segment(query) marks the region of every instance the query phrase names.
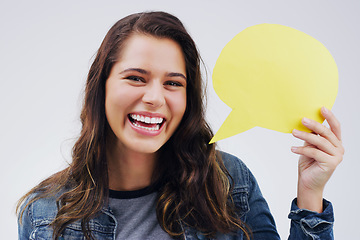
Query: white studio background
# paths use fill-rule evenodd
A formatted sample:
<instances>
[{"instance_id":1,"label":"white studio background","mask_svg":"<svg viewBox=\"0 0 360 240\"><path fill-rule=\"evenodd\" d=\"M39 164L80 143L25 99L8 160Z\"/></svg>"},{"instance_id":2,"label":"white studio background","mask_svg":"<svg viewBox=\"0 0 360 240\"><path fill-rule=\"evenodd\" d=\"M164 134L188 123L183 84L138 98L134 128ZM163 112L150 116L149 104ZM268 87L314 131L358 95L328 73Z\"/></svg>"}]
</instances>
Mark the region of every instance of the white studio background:
<instances>
[{"instance_id":1,"label":"white studio background","mask_svg":"<svg viewBox=\"0 0 360 240\"><path fill-rule=\"evenodd\" d=\"M327 0L279 1L241 1L137 1L8 1L0 0L0 77L1 130L0 137L1 156L0 181L2 190L0 227L2 239L17 239L17 225L14 211L16 202L21 196L46 177L63 168L71 161L70 150L80 130L79 116L86 76L93 56L109 28L119 19L131 13L147 10L163 10L174 14L182 20L197 43L208 70L208 119L216 132L231 110L217 96L211 86L211 72L222 49L237 33L250 26L261 23L275 23L293 27L310 35L322 42L331 52L337 63L339 71L339 92L333 110L342 124L344 145L346 149L345 157L328 184L324 196L332 201L335 209L335 238L340 239L359 239L357 218L360 213L357 201L360 197L359 188L360 158L358 154L360 130L359 92L360 40L359 26L360 20L360 2L356 0L331 1ZM291 200L296 196L297 156L290 152L290 146L302 144L290 135L259 128L255 128L219 142L220 148L238 156L247 164L257 178L277 223L278 230L283 239L287 238L289 226L288 214Z\"/></svg>"}]
</instances>

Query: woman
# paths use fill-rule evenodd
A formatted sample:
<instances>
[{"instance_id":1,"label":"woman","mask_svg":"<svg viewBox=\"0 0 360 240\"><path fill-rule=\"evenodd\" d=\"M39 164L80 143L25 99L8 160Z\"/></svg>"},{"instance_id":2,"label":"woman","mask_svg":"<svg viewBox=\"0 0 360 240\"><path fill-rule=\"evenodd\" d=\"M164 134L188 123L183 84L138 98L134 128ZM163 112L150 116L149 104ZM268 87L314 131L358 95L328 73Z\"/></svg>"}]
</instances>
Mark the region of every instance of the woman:
<instances>
[{"instance_id":1,"label":"woman","mask_svg":"<svg viewBox=\"0 0 360 240\"><path fill-rule=\"evenodd\" d=\"M243 163L235 157L215 150L215 144L208 144L213 134L204 119L201 73L199 69L200 57L193 41L177 17L163 12L151 12L130 15L119 21L109 30L99 49L88 75L84 103L81 115L82 125L81 134L73 149L73 161L69 167L45 180L23 197L19 204L19 239L25 239L192 239L279 239L273 218L253 176ZM299 168L298 197L292 204L290 239L318 238L331 240L333 216L331 204L322 198L322 192L326 183L341 160L344 151L340 139L340 126L331 112L323 107L322 113L329 123L331 130L312 120L303 119L303 124L316 134L307 133L294 130L294 136L307 142L303 147L293 148L293 152L300 154Z\"/></svg>"}]
</instances>

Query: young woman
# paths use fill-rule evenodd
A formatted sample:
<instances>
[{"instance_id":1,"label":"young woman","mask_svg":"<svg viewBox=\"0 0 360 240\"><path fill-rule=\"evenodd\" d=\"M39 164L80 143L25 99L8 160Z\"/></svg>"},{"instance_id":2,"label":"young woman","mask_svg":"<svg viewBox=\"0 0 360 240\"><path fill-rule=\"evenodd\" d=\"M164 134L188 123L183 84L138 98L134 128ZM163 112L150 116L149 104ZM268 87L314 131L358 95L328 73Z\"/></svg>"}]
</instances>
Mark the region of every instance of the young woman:
<instances>
[{"instance_id":1,"label":"young woman","mask_svg":"<svg viewBox=\"0 0 360 240\"><path fill-rule=\"evenodd\" d=\"M88 75L83 108L81 114L82 127L81 134L73 148L73 160L69 167L46 179L24 196L19 203L19 239L204 239L208 238L223 239L279 239L273 218L252 174L238 158L215 150L215 144L208 144L213 135L204 118L204 112L201 74L199 69L200 57L193 41L178 18L163 12L149 12L130 15L117 22L108 32L99 49ZM324 186L341 160L344 151L341 143L339 123L330 111L323 108L322 113L332 129L309 119L303 119L303 124L316 134L294 131L292 135L305 141L305 146L291 149L300 156L299 166L298 197L292 202L290 239L332 239L333 213L331 203L321 198Z\"/></svg>"}]
</instances>

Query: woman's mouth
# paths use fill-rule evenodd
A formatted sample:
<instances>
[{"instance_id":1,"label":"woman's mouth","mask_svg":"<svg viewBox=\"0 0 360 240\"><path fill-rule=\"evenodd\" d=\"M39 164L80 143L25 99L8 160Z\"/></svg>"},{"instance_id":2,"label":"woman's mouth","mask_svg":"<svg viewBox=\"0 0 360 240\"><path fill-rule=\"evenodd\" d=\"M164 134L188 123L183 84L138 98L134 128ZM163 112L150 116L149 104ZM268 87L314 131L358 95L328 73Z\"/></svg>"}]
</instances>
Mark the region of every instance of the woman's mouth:
<instances>
[{"instance_id":1,"label":"woman's mouth","mask_svg":"<svg viewBox=\"0 0 360 240\"><path fill-rule=\"evenodd\" d=\"M136 127L139 128L149 131L159 131L159 130L165 121L165 119L161 117L152 117L139 114L129 114L128 117L130 121L131 124Z\"/></svg>"}]
</instances>

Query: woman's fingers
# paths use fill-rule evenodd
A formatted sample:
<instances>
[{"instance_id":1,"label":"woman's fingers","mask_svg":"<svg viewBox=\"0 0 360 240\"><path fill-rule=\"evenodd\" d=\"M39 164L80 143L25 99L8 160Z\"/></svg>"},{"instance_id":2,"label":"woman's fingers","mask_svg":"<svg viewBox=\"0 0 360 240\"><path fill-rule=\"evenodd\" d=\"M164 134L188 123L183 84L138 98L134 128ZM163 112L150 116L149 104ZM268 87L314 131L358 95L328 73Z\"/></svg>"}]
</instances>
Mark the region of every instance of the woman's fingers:
<instances>
[{"instance_id":1,"label":"woman's fingers","mask_svg":"<svg viewBox=\"0 0 360 240\"><path fill-rule=\"evenodd\" d=\"M342 145L341 141L338 136L341 136L341 133L340 126L337 121L337 120L333 114L328 110L327 109L328 113L327 118L326 118L330 126L330 128L328 128L320 123L316 121L307 118L303 118L302 121L303 125L313 132L326 139L333 145L337 147L343 146ZM335 129L336 133L332 131Z\"/></svg>"},{"instance_id":2,"label":"woman's fingers","mask_svg":"<svg viewBox=\"0 0 360 240\"><path fill-rule=\"evenodd\" d=\"M322 115L324 116L328 123L331 129L331 130L335 135L338 139L340 142L341 140L341 127L340 123L336 118L332 112L325 107L322 107L321 110Z\"/></svg>"},{"instance_id":3,"label":"woman's fingers","mask_svg":"<svg viewBox=\"0 0 360 240\"><path fill-rule=\"evenodd\" d=\"M316 161L320 163L325 162L327 162L329 158L329 155L325 152L319 149L315 146L311 145L306 145L308 146L298 147L292 147L292 151L297 154L299 154L309 158L310 159L316 159Z\"/></svg>"},{"instance_id":4,"label":"woman's fingers","mask_svg":"<svg viewBox=\"0 0 360 240\"><path fill-rule=\"evenodd\" d=\"M320 110L327 121L328 121L330 128L327 127L316 121L306 118L302 119L303 125L313 132L311 133L305 132L294 129L293 131L293 135L298 138L305 141L305 145L302 147L292 148L293 152L300 154L313 159L320 162L329 161L337 163L341 162L344 153L344 149L341 140L341 129L340 124L331 111L324 107Z\"/></svg>"},{"instance_id":5,"label":"woman's fingers","mask_svg":"<svg viewBox=\"0 0 360 240\"><path fill-rule=\"evenodd\" d=\"M294 129L292 133L293 133L294 136L302 140L304 140L307 145L311 145L315 146L326 153L332 156L336 154L336 150L334 145L331 143L325 138L319 135L311 133L299 131L299 130Z\"/></svg>"}]
</instances>

